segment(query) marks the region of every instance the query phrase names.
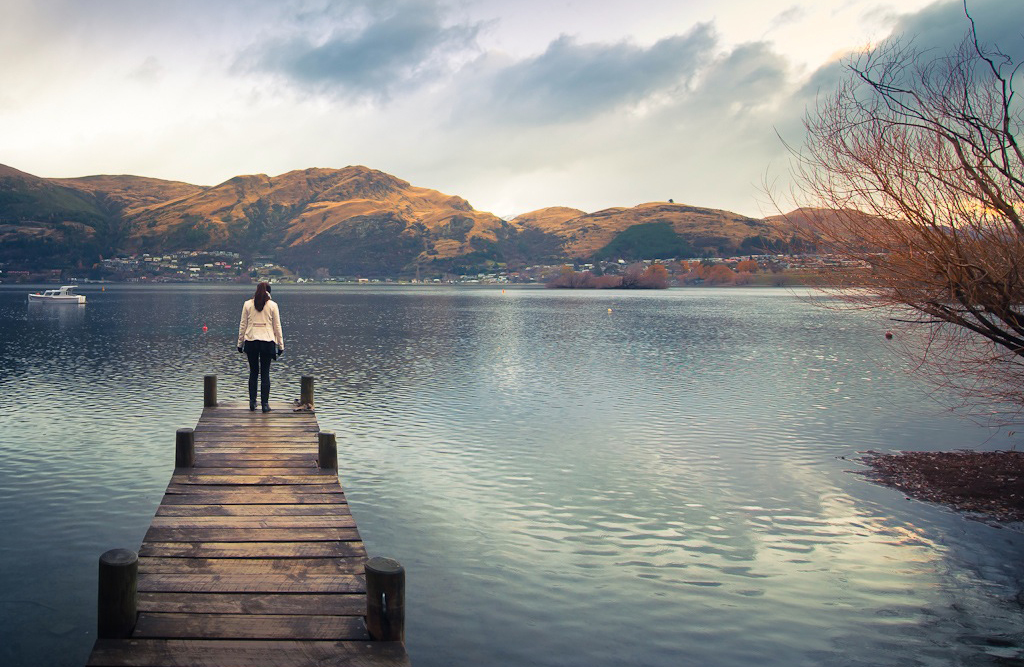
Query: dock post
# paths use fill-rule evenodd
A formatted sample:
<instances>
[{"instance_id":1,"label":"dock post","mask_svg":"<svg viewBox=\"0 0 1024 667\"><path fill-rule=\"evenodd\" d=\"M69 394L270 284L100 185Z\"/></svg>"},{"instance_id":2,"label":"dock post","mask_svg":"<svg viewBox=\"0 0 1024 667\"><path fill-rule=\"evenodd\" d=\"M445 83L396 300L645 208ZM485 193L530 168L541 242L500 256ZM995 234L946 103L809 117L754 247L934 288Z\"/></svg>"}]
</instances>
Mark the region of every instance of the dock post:
<instances>
[{"instance_id":1,"label":"dock post","mask_svg":"<svg viewBox=\"0 0 1024 667\"><path fill-rule=\"evenodd\" d=\"M130 637L136 624L137 608L138 557L135 551L124 549L113 549L104 553L99 560L97 632L99 638L123 638Z\"/></svg>"},{"instance_id":2,"label":"dock post","mask_svg":"<svg viewBox=\"0 0 1024 667\"><path fill-rule=\"evenodd\" d=\"M337 452L336 437L334 432L326 431L320 431L318 434L318 467L322 469L337 469Z\"/></svg>"},{"instance_id":3,"label":"dock post","mask_svg":"<svg viewBox=\"0 0 1024 667\"><path fill-rule=\"evenodd\" d=\"M303 375L301 378L301 382L300 405L307 406L312 409L314 405L313 394L315 376Z\"/></svg>"},{"instance_id":4,"label":"dock post","mask_svg":"<svg viewBox=\"0 0 1024 667\"><path fill-rule=\"evenodd\" d=\"M175 468L191 468L194 464L194 429L190 428L184 428L176 430Z\"/></svg>"},{"instance_id":5,"label":"dock post","mask_svg":"<svg viewBox=\"0 0 1024 667\"><path fill-rule=\"evenodd\" d=\"M209 375L204 375L204 407L217 407L217 377L214 373Z\"/></svg>"},{"instance_id":6,"label":"dock post","mask_svg":"<svg viewBox=\"0 0 1024 667\"><path fill-rule=\"evenodd\" d=\"M365 568L367 600L366 627L372 639L379 641L393 641L404 642L405 602L405 570L399 562L391 558L375 557L366 562Z\"/></svg>"}]
</instances>

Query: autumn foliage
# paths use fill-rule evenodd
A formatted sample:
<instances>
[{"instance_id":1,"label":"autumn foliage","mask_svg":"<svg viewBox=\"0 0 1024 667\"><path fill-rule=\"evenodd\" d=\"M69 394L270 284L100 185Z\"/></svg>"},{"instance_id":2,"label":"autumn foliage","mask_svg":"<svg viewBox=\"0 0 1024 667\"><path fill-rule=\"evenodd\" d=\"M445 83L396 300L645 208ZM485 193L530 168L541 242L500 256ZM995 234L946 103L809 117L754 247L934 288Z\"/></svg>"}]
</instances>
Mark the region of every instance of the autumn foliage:
<instances>
[{"instance_id":1,"label":"autumn foliage","mask_svg":"<svg viewBox=\"0 0 1024 667\"><path fill-rule=\"evenodd\" d=\"M809 217L805 233L817 246L846 259L863 262L873 267L859 290L839 292L853 308L885 308L897 337L928 377L941 386L959 390L966 403L990 412L1001 403L1013 406L1001 419L1016 422L1024 411L1024 146L1019 142L1024 128L1024 109L1013 91L1021 66L999 50L982 46L972 24L960 47L944 55L916 49L911 42L893 41L849 61L849 77L837 91L806 117L807 141L793 156L798 201L807 211L827 213Z\"/></svg>"},{"instance_id":2,"label":"autumn foliage","mask_svg":"<svg viewBox=\"0 0 1024 667\"><path fill-rule=\"evenodd\" d=\"M547 283L547 287L554 288L597 289L663 289L668 287L668 271L663 264L653 264L649 266L639 263L630 266L620 275L608 275L596 276L590 271L577 272L567 265L562 267L558 275Z\"/></svg>"}]
</instances>

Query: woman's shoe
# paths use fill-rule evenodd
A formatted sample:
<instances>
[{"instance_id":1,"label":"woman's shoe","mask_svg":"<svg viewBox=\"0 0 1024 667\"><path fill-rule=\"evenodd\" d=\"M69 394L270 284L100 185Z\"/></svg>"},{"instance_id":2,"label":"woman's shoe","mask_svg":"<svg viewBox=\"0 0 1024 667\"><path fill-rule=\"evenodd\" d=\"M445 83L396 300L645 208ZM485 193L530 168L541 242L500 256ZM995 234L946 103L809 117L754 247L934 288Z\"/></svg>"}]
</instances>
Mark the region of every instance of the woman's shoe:
<instances>
[{"instance_id":1,"label":"woman's shoe","mask_svg":"<svg viewBox=\"0 0 1024 667\"><path fill-rule=\"evenodd\" d=\"M256 401L254 400L250 400L249 405L249 410L251 411L255 411L256 407Z\"/></svg>"},{"instance_id":2,"label":"woman's shoe","mask_svg":"<svg viewBox=\"0 0 1024 667\"><path fill-rule=\"evenodd\" d=\"M263 403L262 406L262 411L263 413L267 413L271 411L271 409L267 403Z\"/></svg>"}]
</instances>

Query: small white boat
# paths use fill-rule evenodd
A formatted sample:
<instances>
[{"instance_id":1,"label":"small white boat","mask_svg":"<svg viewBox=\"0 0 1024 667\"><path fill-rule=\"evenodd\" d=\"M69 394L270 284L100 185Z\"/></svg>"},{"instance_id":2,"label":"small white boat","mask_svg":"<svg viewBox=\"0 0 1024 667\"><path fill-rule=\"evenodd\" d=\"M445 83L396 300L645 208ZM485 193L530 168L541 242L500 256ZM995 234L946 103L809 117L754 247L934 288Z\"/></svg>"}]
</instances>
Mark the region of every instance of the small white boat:
<instances>
[{"instance_id":1,"label":"small white boat","mask_svg":"<svg viewBox=\"0 0 1024 667\"><path fill-rule=\"evenodd\" d=\"M86 304L86 297L74 293L74 286L62 286L58 289L52 289L29 294L28 299L30 303L36 303L38 302L49 303Z\"/></svg>"}]
</instances>

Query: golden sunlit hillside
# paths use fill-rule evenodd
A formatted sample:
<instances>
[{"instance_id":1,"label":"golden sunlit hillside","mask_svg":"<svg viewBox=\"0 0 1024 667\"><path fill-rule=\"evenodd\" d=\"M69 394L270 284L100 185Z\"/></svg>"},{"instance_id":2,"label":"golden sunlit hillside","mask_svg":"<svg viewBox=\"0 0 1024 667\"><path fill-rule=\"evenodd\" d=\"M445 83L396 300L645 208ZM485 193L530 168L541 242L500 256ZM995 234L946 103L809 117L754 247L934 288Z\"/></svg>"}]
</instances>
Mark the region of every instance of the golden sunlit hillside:
<instances>
[{"instance_id":1,"label":"golden sunlit hillside","mask_svg":"<svg viewBox=\"0 0 1024 667\"><path fill-rule=\"evenodd\" d=\"M465 199L414 185L386 173L360 165L340 169L310 168L273 176L262 174L237 176L212 187L128 175L46 179L0 166L0 232L5 242L0 261L49 266L91 266L101 257L129 254L216 250L270 258L296 270L385 275L414 274L425 268L434 271L472 271L487 267L557 262L580 259L708 256L761 252L792 236L779 222L754 219L726 211L665 202L655 202L588 213L574 208L550 207L523 214L507 222L488 212L477 211Z\"/></svg>"},{"instance_id":2,"label":"golden sunlit hillside","mask_svg":"<svg viewBox=\"0 0 1024 667\"><path fill-rule=\"evenodd\" d=\"M720 254L742 248L747 239L762 238L766 240L782 239L779 229L762 220L750 218L726 211L664 202L651 202L629 208L615 207L588 214L568 208L541 209L515 218L511 223L520 228L534 229L558 236L563 242L564 253L569 257L580 258L590 257L608 245L617 235L634 226L655 223L666 223L696 250Z\"/></svg>"}]
</instances>

